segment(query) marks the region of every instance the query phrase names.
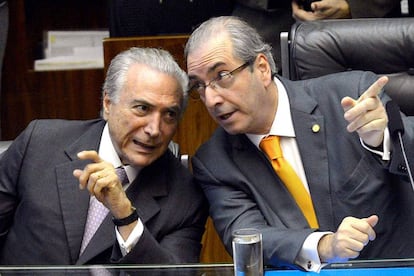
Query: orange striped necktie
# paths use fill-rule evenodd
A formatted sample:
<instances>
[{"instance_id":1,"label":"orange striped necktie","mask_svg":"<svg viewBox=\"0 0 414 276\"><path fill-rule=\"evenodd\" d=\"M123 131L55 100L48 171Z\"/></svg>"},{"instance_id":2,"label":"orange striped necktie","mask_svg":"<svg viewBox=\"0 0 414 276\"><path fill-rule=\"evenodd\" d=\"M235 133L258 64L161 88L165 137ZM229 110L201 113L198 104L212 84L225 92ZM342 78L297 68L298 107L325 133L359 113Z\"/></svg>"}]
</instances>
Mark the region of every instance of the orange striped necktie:
<instances>
[{"instance_id":1,"label":"orange striped necktie","mask_svg":"<svg viewBox=\"0 0 414 276\"><path fill-rule=\"evenodd\" d=\"M311 198L309 193L305 188L302 182L294 170L290 165L287 160L284 159L282 151L280 145L280 136L269 136L262 139L259 146L266 154L271 161L271 163L275 171L284 184L295 200L308 222L311 228L319 228L318 223Z\"/></svg>"}]
</instances>

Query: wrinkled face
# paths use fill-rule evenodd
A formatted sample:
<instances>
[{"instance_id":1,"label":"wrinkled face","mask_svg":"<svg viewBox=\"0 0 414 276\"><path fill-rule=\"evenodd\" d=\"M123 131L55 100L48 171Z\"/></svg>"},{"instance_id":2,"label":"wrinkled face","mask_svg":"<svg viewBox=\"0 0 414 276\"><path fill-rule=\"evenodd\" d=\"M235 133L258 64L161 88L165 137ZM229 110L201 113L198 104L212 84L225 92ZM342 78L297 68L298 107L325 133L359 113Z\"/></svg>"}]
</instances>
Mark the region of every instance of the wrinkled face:
<instances>
[{"instance_id":1,"label":"wrinkled face","mask_svg":"<svg viewBox=\"0 0 414 276\"><path fill-rule=\"evenodd\" d=\"M168 145L176 131L181 110L182 95L179 84L172 76L162 73L140 64L135 64L128 71L126 84L120 93L118 102L112 102L107 95L104 98L104 119L107 120L112 141L117 152L123 163L141 167L149 165L163 154L167 150Z\"/></svg>"},{"instance_id":2,"label":"wrinkled face","mask_svg":"<svg viewBox=\"0 0 414 276\"><path fill-rule=\"evenodd\" d=\"M204 103L209 113L215 121L219 124L230 134L247 133L264 133L269 127L273 119L267 118L268 114L274 115L274 101L269 101L269 96L267 92L267 88L271 81L270 69L267 62L262 55L258 55L249 67L238 71L232 75L230 85L224 88L217 85L208 85L203 93L199 93L201 99ZM219 33L208 40L187 56L187 65L190 84L200 83L206 85L220 76L227 74L247 62L233 57L231 42L224 33Z\"/></svg>"}]
</instances>

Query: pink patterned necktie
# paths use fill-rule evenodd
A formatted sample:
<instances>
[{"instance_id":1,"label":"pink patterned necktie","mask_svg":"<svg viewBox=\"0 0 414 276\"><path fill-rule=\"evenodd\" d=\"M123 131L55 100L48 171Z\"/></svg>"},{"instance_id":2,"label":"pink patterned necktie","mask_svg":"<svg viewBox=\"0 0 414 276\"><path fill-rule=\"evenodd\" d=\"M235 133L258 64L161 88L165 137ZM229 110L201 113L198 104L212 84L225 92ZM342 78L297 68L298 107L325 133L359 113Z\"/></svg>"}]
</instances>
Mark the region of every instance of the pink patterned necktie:
<instances>
[{"instance_id":1,"label":"pink patterned necktie","mask_svg":"<svg viewBox=\"0 0 414 276\"><path fill-rule=\"evenodd\" d=\"M91 196L89 206L87 219L85 227L85 230L82 242L81 249L80 253L82 254L88 244L103 221L107 215L109 211L104 205L93 196ZM116 173L118 176L122 185L129 183L129 181L125 170L122 166L116 169Z\"/></svg>"}]
</instances>

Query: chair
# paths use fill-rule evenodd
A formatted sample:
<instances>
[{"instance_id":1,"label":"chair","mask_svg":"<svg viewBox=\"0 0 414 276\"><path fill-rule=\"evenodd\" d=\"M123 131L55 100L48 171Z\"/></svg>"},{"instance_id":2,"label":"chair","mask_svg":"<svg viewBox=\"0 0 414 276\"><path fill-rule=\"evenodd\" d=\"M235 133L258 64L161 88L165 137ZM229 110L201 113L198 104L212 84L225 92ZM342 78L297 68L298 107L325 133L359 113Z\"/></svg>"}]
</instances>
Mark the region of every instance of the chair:
<instances>
[{"instance_id":1,"label":"chair","mask_svg":"<svg viewBox=\"0 0 414 276\"><path fill-rule=\"evenodd\" d=\"M8 148L13 141L0 141L0 160L3 154Z\"/></svg>"},{"instance_id":2,"label":"chair","mask_svg":"<svg viewBox=\"0 0 414 276\"><path fill-rule=\"evenodd\" d=\"M408 115L414 115L414 18L384 18L329 20L299 23L293 25L289 34L281 33L282 75L292 80L307 79L341 71L357 70L372 71L380 75L388 75L390 80L386 87L387 93L400 107L403 112Z\"/></svg>"}]
</instances>

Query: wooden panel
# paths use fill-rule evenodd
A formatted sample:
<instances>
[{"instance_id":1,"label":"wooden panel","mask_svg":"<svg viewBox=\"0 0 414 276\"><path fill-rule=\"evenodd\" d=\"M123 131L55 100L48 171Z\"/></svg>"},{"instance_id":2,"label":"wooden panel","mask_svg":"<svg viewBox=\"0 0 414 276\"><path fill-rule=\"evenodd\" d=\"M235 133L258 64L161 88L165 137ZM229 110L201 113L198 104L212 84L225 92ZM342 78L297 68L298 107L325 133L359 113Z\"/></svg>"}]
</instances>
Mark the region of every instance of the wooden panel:
<instances>
[{"instance_id":1,"label":"wooden panel","mask_svg":"<svg viewBox=\"0 0 414 276\"><path fill-rule=\"evenodd\" d=\"M171 53L177 61L180 66L185 70L184 51L185 44L189 36L187 35L166 35L164 36L151 36L129 37L108 38L103 40L104 50L104 57L105 69L109 66L110 61L120 52L134 46L139 47L152 47L165 49Z\"/></svg>"},{"instance_id":2,"label":"wooden panel","mask_svg":"<svg viewBox=\"0 0 414 276\"><path fill-rule=\"evenodd\" d=\"M180 146L181 152L185 154L193 155L198 147L210 137L217 125L210 117L204 105L200 100L190 98L188 105L183 118L179 125L177 132L174 139ZM189 35L169 35L167 36L133 37L121 38L109 38L104 40L104 57L105 69L109 66L110 60L117 54L122 51L134 46L143 47L150 47L161 48L170 52L185 71L186 68L183 53L185 44ZM232 262L232 259L226 251L215 229L211 219L209 218L206 224L206 230L202 239L203 247L201 257L201 262L208 263L219 263Z\"/></svg>"},{"instance_id":3,"label":"wooden panel","mask_svg":"<svg viewBox=\"0 0 414 276\"><path fill-rule=\"evenodd\" d=\"M13 93L5 93L2 100L7 104L7 108L3 115L2 120L3 126L7 131L4 136L7 139L14 139L14 136L21 132L32 119L50 118L77 119L87 119L98 118L101 105L101 88L103 81L103 69L95 70L52 71L46 72L37 72L31 71L25 74L25 81L16 82L14 88L9 87ZM6 135L12 133L13 137ZM25 88L20 88L24 84Z\"/></svg>"},{"instance_id":4,"label":"wooden panel","mask_svg":"<svg viewBox=\"0 0 414 276\"><path fill-rule=\"evenodd\" d=\"M3 68L0 108L1 126L1 139L6 140L14 139L27 125L31 120L41 118L90 119L99 116L100 104L100 97L104 74L103 69L97 70L78 70L39 72L33 72L34 59L41 58L43 33L46 30L77 29L98 29L107 28L106 1L96 0L85 1L81 0L63 0L59 1L51 0L14 0L9 2L9 28L7 45L5 53Z\"/></svg>"}]
</instances>

